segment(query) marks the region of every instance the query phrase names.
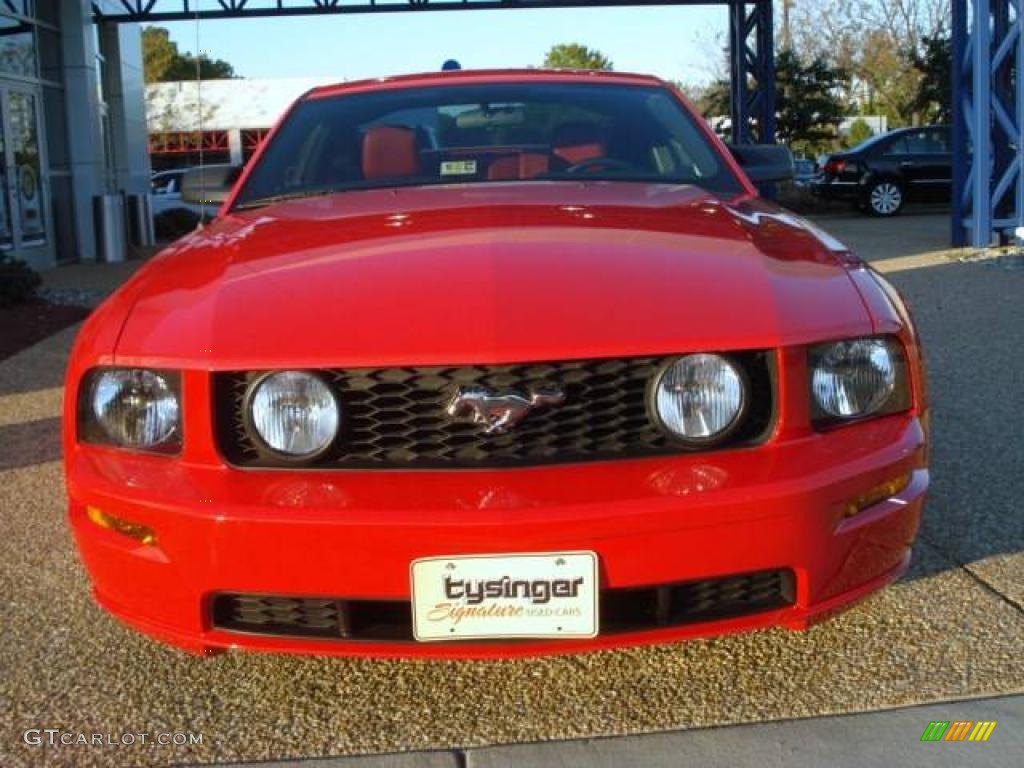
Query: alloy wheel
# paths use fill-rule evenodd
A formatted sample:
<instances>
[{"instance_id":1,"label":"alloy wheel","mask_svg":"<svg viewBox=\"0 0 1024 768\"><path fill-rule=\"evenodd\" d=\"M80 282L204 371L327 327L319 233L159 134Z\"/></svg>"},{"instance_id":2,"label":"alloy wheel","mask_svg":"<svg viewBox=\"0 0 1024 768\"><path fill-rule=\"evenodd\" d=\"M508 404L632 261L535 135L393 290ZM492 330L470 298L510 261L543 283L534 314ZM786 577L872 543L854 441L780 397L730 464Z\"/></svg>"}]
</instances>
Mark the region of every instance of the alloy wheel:
<instances>
[{"instance_id":1,"label":"alloy wheel","mask_svg":"<svg viewBox=\"0 0 1024 768\"><path fill-rule=\"evenodd\" d=\"M902 191L897 184L890 182L880 182L872 187L869 198L869 203L873 212L881 216L890 216L895 214L902 205Z\"/></svg>"}]
</instances>

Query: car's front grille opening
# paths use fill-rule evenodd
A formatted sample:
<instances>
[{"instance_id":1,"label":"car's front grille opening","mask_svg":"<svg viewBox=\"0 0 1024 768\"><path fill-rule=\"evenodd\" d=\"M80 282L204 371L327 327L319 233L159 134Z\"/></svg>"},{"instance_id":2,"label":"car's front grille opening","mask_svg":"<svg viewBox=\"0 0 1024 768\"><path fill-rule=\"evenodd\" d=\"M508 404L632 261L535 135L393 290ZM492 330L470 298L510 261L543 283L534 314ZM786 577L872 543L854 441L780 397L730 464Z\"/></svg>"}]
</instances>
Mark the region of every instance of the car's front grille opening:
<instances>
[{"instance_id":1,"label":"car's front grille opening","mask_svg":"<svg viewBox=\"0 0 1024 768\"><path fill-rule=\"evenodd\" d=\"M653 377L673 356L580 360L509 365L342 369L320 370L340 401L343 427L333 446L309 464L290 463L263 449L246 422L246 396L260 372L229 372L214 374L214 389L217 441L224 458L235 466L376 469L526 466L670 454L691 451L666 435L650 418L647 392ZM502 434L486 434L479 424L453 419L445 410L454 395L462 388L521 394L555 387L565 395L559 404L535 408L511 430ZM775 418L773 356L767 351L730 352L729 356L744 369L751 386L750 407L740 427L715 449L755 444L768 437Z\"/></svg>"},{"instance_id":2,"label":"car's front grille opening","mask_svg":"<svg viewBox=\"0 0 1024 768\"><path fill-rule=\"evenodd\" d=\"M603 590L600 599L600 634L649 630L751 615L792 605L795 598L795 576L787 568L651 587ZM219 593L213 599L212 620L214 628L232 632L286 637L389 642L413 641L411 604L407 601L346 600L333 598L227 593Z\"/></svg>"},{"instance_id":3,"label":"car's front grille opening","mask_svg":"<svg viewBox=\"0 0 1024 768\"><path fill-rule=\"evenodd\" d=\"M608 633L643 630L737 617L792 605L795 598L795 579L790 570L772 570L663 586L628 589L603 590L601 598L601 633Z\"/></svg>"},{"instance_id":4,"label":"car's front grille opening","mask_svg":"<svg viewBox=\"0 0 1024 768\"><path fill-rule=\"evenodd\" d=\"M410 604L406 601L347 600L313 597L296 597L223 593L216 595L213 604L213 624L215 628L241 632L294 637L360 639L384 641L412 640Z\"/></svg>"}]
</instances>

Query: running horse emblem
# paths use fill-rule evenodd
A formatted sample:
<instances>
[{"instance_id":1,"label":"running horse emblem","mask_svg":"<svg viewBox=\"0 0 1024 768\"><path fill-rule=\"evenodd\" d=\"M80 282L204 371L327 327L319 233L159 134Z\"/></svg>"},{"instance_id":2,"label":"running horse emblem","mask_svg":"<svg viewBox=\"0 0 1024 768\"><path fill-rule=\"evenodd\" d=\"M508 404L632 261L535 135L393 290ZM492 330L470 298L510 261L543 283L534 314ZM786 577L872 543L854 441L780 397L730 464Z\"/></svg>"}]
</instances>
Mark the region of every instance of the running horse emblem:
<instances>
[{"instance_id":1,"label":"running horse emblem","mask_svg":"<svg viewBox=\"0 0 1024 768\"><path fill-rule=\"evenodd\" d=\"M521 422L534 408L560 404L566 397L561 390L553 388L528 390L528 398L514 391L498 394L481 387L461 387L447 405L446 412L452 418L467 420L475 424L483 425L485 434L503 434Z\"/></svg>"}]
</instances>

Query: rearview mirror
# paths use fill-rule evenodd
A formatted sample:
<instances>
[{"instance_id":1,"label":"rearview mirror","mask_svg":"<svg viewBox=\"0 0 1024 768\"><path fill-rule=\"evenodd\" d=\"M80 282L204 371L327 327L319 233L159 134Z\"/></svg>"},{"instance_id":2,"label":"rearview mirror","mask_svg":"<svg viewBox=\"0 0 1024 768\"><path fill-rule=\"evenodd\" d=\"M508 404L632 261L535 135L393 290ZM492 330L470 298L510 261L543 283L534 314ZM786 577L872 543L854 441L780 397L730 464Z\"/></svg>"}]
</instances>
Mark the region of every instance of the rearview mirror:
<instances>
[{"instance_id":1,"label":"rearview mirror","mask_svg":"<svg viewBox=\"0 0 1024 768\"><path fill-rule=\"evenodd\" d=\"M194 167L189 169L183 174L181 184L181 197L183 201L195 204L202 204L219 205L228 197L241 170L240 166L229 164L217 164Z\"/></svg>"},{"instance_id":2,"label":"rearview mirror","mask_svg":"<svg viewBox=\"0 0 1024 768\"><path fill-rule=\"evenodd\" d=\"M793 157L791 151L786 147L778 145L764 144L747 144L743 145L729 145L730 151L753 184L784 181L791 180L795 174Z\"/></svg>"},{"instance_id":3,"label":"rearview mirror","mask_svg":"<svg viewBox=\"0 0 1024 768\"><path fill-rule=\"evenodd\" d=\"M514 106L476 109L459 114L455 121L458 128L464 129L497 127L521 125L525 120L525 116L523 110Z\"/></svg>"}]
</instances>

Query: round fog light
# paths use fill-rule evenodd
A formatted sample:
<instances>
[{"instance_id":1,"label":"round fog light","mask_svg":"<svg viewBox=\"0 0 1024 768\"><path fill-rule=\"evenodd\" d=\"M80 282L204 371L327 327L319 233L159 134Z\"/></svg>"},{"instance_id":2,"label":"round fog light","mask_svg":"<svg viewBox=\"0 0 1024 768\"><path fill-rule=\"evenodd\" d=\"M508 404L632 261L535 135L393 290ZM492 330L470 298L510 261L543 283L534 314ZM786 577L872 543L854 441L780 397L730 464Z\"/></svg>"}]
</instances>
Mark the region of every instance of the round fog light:
<instances>
[{"instance_id":1,"label":"round fog light","mask_svg":"<svg viewBox=\"0 0 1024 768\"><path fill-rule=\"evenodd\" d=\"M743 373L733 362L718 354L693 354L678 359L669 364L657 378L654 389L654 409L661 426L677 438L692 443L710 443L724 438L739 422L746 403L746 386Z\"/></svg>"},{"instance_id":2,"label":"round fog light","mask_svg":"<svg viewBox=\"0 0 1024 768\"><path fill-rule=\"evenodd\" d=\"M311 458L327 449L337 435L340 419L340 411L336 398L325 382L316 375L300 371L282 371L263 377L255 386L250 397L249 414L253 428L262 442L273 452L294 458Z\"/></svg>"}]
</instances>

